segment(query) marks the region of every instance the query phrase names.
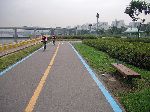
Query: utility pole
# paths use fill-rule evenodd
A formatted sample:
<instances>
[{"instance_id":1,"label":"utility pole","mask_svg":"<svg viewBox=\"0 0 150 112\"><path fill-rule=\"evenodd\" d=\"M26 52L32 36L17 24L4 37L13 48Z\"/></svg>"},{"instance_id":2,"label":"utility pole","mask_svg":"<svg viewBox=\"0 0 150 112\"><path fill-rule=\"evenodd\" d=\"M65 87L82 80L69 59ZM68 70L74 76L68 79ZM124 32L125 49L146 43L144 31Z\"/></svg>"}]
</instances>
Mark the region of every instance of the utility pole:
<instances>
[{"instance_id":1,"label":"utility pole","mask_svg":"<svg viewBox=\"0 0 150 112\"><path fill-rule=\"evenodd\" d=\"M18 35L17 34L17 28L14 28L14 42L17 42Z\"/></svg>"},{"instance_id":2,"label":"utility pole","mask_svg":"<svg viewBox=\"0 0 150 112\"><path fill-rule=\"evenodd\" d=\"M75 27L76 33L77 36L77 27Z\"/></svg>"},{"instance_id":3,"label":"utility pole","mask_svg":"<svg viewBox=\"0 0 150 112\"><path fill-rule=\"evenodd\" d=\"M34 29L33 39L34 38L36 38L36 29Z\"/></svg>"},{"instance_id":4,"label":"utility pole","mask_svg":"<svg viewBox=\"0 0 150 112\"><path fill-rule=\"evenodd\" d=\"M91 35L91 30L92 24L89 24L90 32Z\"/></svg>"},{"instance_id":5,"label":"utility pole","mask_svg":"<svg viewBox=\"0 0 150 112\"><path fill-rule=\"evenodd\" d=\"M98 35L98 24L99 14L98 12L96 16L97 20L97 29L96 30Z\"/></svg>"}]
</instances>

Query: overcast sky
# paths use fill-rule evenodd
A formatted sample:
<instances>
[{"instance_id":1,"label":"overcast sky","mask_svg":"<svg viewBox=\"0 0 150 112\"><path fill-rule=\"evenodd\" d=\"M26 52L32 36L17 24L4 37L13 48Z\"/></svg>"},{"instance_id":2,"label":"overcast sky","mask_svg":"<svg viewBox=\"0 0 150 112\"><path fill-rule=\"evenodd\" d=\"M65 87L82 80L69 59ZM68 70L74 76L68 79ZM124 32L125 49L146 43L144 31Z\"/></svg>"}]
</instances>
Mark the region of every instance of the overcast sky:
<instances>
[{"instance_id":1,"label":"overcast sky","mask_svg":"<svg viewBox=\"0 0 150 112\"><path fill-rule=\"evenodd\" d=\"M30 26L51 27L64 27L68 26L81 25L87 23L95 23L96 21L96 13L98 12L100 15L99 21L102 22L109 22L110 25L112 20L116 20L114 19L120 20L124 19L126 24L130 22L132 22L131 21L130 17L126 14L124 12L127 5L129 5L129 4L131 0L0 0L0 26ZM147 16L147 22L150 22L150 16Z\"/></svg>"}]
</instances>

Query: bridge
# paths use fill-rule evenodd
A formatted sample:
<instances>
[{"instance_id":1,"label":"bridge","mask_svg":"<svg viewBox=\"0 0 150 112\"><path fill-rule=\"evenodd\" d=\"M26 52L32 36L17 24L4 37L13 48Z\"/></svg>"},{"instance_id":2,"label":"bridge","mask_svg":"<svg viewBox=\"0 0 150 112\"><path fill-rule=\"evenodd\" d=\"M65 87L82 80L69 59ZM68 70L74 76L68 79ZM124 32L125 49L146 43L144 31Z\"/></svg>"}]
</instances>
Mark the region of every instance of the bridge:
<instances>
[{"instance_id":1,"label":"bridge","mask_svg":"<svg viewBox=\"0 0 150 112\"><path fill-rule=\"evenodd\" d=\"M53 28L37 27L0 27L0 29L10 29L14 30L14 34L13 37L15 38L19 37L18 36L17 32L18 34L17 30L20 29L29 30L33 30L34 32L34 38L36 34L37 29L38 30L50 30L50 31L52 35L55 29Z\"/></svg>"},{"instance_id":2,"label":"bridge","mask_svg":"<svg viewBox=\"0 0 150 112\"><path fill-rule=\"evenodd\" d=\"M16 39L18 37L18 33L17 30L20 29L29 30L33 30L34 32L34 38L36 34L36 31L41 30L49 30L51 34L52 35L56 33L57 34L59 34L60 31L61 34L68 35L72 35L70 34L75 35L77 34L77 29L75 28L69 28L71 29L56 27L57 28L52 28L38 27L29 27L23 26L25 27L0 27L0 29L10 29L14 30L14 34L13 32L14 35L12 36ZM0 32L0 33L4 33L5 32Z\"/></svg>"}]
</instances>

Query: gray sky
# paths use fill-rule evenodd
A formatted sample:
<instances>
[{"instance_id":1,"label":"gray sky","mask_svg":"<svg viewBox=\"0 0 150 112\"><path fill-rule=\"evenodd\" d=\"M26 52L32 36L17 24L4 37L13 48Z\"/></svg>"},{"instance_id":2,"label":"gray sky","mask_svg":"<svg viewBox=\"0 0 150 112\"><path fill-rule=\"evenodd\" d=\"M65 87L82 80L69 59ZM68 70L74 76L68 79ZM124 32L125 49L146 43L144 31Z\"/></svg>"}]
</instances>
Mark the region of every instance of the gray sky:
<instances>
[{"instance_id":1,"label":"gray sky","mask_svg":"<svg viewBox=\"0 0 150 112\"><path fill-rule=\"evenodd\" d=\"M126 24L130 22L131 21L130 17L126 14L124 13L125 7L129 4L131 0L0 0L0 26L31 26L52 27L64 27L68 26L81 25L87 23L95 23L96 21L96 13L98 12L100 15L99 21L104 22L109 22L110 25L112 21L116 19L119 20L124 19ZM150 22L150 16L147 16L147 22Z\"/></svg>"}]
</instances>

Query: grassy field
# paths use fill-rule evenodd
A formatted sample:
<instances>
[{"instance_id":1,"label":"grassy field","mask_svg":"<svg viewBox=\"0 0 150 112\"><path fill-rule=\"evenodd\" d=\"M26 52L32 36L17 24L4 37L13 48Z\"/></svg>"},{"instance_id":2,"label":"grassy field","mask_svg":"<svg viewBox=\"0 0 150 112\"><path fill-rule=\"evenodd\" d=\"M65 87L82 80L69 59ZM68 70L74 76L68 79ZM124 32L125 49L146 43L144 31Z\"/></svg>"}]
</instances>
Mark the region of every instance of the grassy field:
<instances>
[{"instance_id":1,"label":"grassy field","mask_svg":"<svg viewBox=\"0 0 150 112\"><path fill-rule=\"evenodd\" d=\"M142 69L140 69L132 65L127 64L123 62L120 62L131 68L140 74L142 78L140 79L133 79L132 84L133 85L128 85L124 79L118 81L122 81L123 85L124 85L129 89L126 89L122 87L121 86L115 88L117 89L113 90L113 94L119 101L123 106L127 112L149 112L150 110L150 75L150 71ZM75 47L78 51L84 58L88 63L96 72L99 76L104 73L115 74L115 70L111 65L111 63L113 63L117 61L117 60L112 58L107 54L103 52L97 50L92 47L86 46L88 45L80 44L79 43L74 45ZM105 84L111 89L111 83L109 85ZM118 91L119 88L122 91Z\"/></svg>"},{"instance_id":2,"label":"grassy field","mask_svg":"<svg viewBox=\"0 0 150 112\"><path fill-rule=\"evenodd\" d=\"M42 43L35 45L24 49L17 52L11 54L7 56L1 57L0 60L0 71L2 71L11 65L15 63L25 57L33 52L38 49L42 46Z\"/></svg>"}]
</instances>

